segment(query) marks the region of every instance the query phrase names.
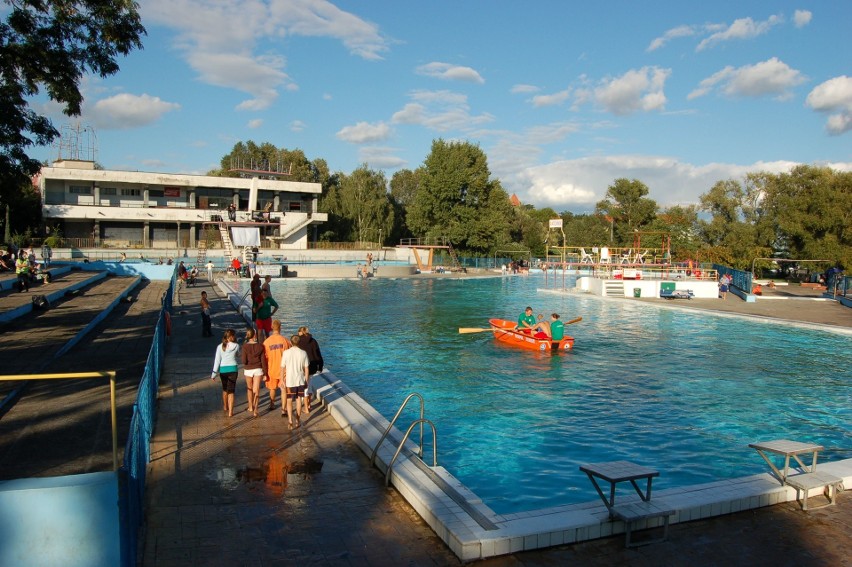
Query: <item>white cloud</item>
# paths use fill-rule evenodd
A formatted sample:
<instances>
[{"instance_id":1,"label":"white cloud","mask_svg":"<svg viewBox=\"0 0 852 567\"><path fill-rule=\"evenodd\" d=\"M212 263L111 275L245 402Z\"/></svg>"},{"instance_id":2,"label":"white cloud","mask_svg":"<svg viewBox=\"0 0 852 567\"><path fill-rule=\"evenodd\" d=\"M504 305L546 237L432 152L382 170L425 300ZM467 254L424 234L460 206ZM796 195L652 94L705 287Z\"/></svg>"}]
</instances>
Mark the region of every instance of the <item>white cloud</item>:
<instances>
[{"instance_id":1,"label":"white cloud","mask_svg":"<svg viewBox=\"0 0 852 567\"><path fill-rule=\"evenodd\" d=\"M416 72L421 75L427 76L444 80L451 80L481 84L485 82L479 73L470 67L451 65L453 64L438 62L433 62L417 67Z\"/></svg>"},{"instance_id":2,"label":"white cloud","mask_svg":"<svg viewBox=\"0 0 852 567\"><path fill-rule=\"evenodd\" d=\"M807 10L796 10L794 14L794 23L797 28L801 28L809 24L812 18L812 13Z\"/></svg>"},{"instance_id":3,"label":"white cloud","mask_svg":"<svg viewBox=\"0 0 852 567\"><path fill-rule=\"evenodd\" d=\"M260 127L263 125L264 121L263 119L253 119L248 122L247 127L251 129L255 129Z\"/></svg>"},{"instance_id":4,"label":"white cloud","mask_svg":"<svg viewBox=\"0 0 852 567\"><path fill-rule=\"evenodd\" d=\"M388 138L391 132L390 127L383 122L372 124L365 122L360 122L352 126L346 126L336 133L336 137L341 140L351 143L360 144L384 140Z\"/></svg>"},{"instance_id":5,"label":"white cloud","mask_svg":"<svg viewBox=\"0 0 852 567\"><path fill-rule=\"evenodd\" d=\"M86 105L84 112L84 117L97 127L105 130L112 129L129 129L147 125L157 122L164 114L180 108L179 104L167 102L147 94L137 95L123 93L111 97L99 100L90 106Z\"/></svg>"},{"instance_id":6,"label":"white cloud","mask_svg":"<svg viewBox=\"0 0 852 567\"><path fill-rule=\"evenodd\" d=\"M594 100L608 111L617 115L625 115L640 111L664 110L666 99L663 89L666 80L671 73L671 69L663 69L656 67L644 67L637 70L631 70L619 77L602 80L599 86L593 90ZM584 98L588 96L588 91L582 90L576 94Z\"/></svg>"},{"instance_id":7,"label":"white cloud","mask_svg":"<svg viewBox=\"0 0 852 567\"><path fill-rule=\"evenodd\" d=\"M359 147L359 162L366 163L372 168L383 169L394 169L404 167L408 163L403 159L393 154L399 150L395 148L372 146Z\"/></svg>"},{"instance_id":8,"label":"white cloud","mask_svg":"<svg viewBox=\"0 0 852 567\"><path fill-rule=\"evenodd\" d=\"M826 124L826 128L830 134L837 135L842 134L852 129L852 78L844 75L826 81L815 87L807 96L806 105L817 111L830 113Z\"/></svg>"},{"instance_id":9,"label":"white cloud","mask_svg":"<svg viewBox=\"0 0 852 567\"><path fill-rule=\"evenodd\" d=\"M510 90L510 94L529 94L534 93L540 91L539 87L533 85L523 84L515 84Z\"/></svg>"},{"instance_id":10,"label":"white cloud","mask_svg":"<svg viewBox=\"0 0 852 567\"><path fill-rule=\"evenodd\" d=\"M676 38L693 36L697 33L694 26L686 25L681 25L666 31L661 37L653 39L646 50L646 51L650 52L661 48L671 40Z\"/></svg>"},{"instance_id":11,"label":"white cloud","mask_svg":"<svg viewBox=\"0 0 852 567\"><path fill-rule=\"evenodd\" d=\"M604 198L608 187L618 178L639 179L649 187L649 198L653 199L662 207L697 204L700 195L707 192L718 181L728 179L740 179L748 172L765 171L774 173L787 172L798 163L785 161L759 162L744 165L720 163L701 165L686 163L670 157L642 155L611 155L556 161L546 164L526 167L509 175L495 167L495 175L510 177L514 182L505 185L510 192L515 192L523 202L528 202L539 208L549 206L557 210L590 211L598 201ZM833 167L847 170L852 169L852 163L832 165Z\"/></svg>"},{"instance_id":12,"label":"white cloud","mask_svg":"<svg viewBox=\"0 0 852 567\"><path fill-rule=\"evenodd\" d=\"M420 125L435 131L444 132L453 130L468 131L472 128L493 121L494 117L490 114L472 115L465 95L448 91L420 91L411 92L410 97L414 102L409 103L392 115L392 122L398 124Z\"/></svg>"},{"instance_id":13,"label":"white cloud","mask_svg":"<svg viewBox=\"0 0 852 567\"><path fill-rule=\"evenodd\" d=\"M350 53L367 60L378 60L388 49L389 41L379 33L378 26L342 10L325 0L243 0L239 2L222 2L218 0L145 0L140 7L144 21L174 29L177 33L175 45L202 81L213 85L247 92L254 97L237 106L243 110L259 110L267 107L277 98L279 89L296 89L296 84L284 71L286 60L280 53L256 53L258 41L266 40L277 42L287 36L325 37L340 41Z\"/></svg>"},{"instance_id":14,"label":"white cloud","mask_svg":"<svg viewBox=\"0 0 852 567\"><path fill-rule=\"evenodd\" d=\"M783 18L777 15L772 15L767 20L760 22L756 22L750 17L737 19L729 26L719 31L712 34L700 42L696 48L696 51L701 51L720 43L732 40L741 40L753 38L766 33L774 26L782 22Z\"/></svg>"},{"instance_id":15,"label":"white cloud","mask_svg":"<svg viewBox=\"0 0 852 567\"><path fill-rule=\"evenodd\" d=\"M289 127L292 132L301 132L308 126L303 121L299 120L295 120L291 122Z\"/></svg>"},{"instance_id":16,"label":"white cloud","mask_svg":"<svg viewBox=\"0 0 852 567\"><path fill-rule=\"evenodd\" d=\"M534 107L541 107L559 105L566 101L571 96L571 89L567 89L559 92L547 95L539 95L535 96L531 99Z\"/></svg>"},{"instance_id":17,"label":"white cloud","mask_svg":"<svg viewBox=\"0 0 852 567\"><path fill-rule=\"evenodd\" d=\"M754 97L771 95L783 99L791 97L790 89L806 81L806 76L774 57L766 61L737 68L728 66L702 81L686 98L690 100L705 95L717 87L726 95L737 97L749 96Z\"/></svg>"}]
</instances>

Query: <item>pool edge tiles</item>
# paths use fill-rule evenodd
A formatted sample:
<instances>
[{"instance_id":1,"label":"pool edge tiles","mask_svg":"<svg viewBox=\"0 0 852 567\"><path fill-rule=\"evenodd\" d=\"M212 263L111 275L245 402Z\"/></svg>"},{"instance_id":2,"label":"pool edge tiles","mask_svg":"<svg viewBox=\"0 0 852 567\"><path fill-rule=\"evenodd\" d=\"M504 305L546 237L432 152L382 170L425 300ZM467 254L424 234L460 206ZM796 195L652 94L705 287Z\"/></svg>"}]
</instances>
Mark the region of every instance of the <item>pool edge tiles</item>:
<instances>
[{"instance_id":1,"label":"pool edge tiles","mask_svg":"<svg viewBox=\"0 0 852 567\"><path fill-rule=\"evenodd\" d=\"M424 465L416 456L418 445L407 439L406 446L393 466L391 481L395 488L460 560L467 561L623 534L625 529L622 521L610 521L605 507L600 500L502 515L495 513L441 465L433 469ZM707 518L796 500L795 488L782 485L768 473L754 475L677 488L655 491L653 499L663 500L676 511L671 524ZM328 370L311 378L317 383L318 396L338 425L366 455L370 455L390 422ZM376 466L384 474L404 434L394 428L376 455ZM842 478L845 487L852 487L852 458L841 461L820 463L821 470ZM634 530L662 526L658 517L637 525ZM427 463L431 458L427 447L423 452ZM623 498L625 503L638 499L634 496ZM595 493L589 485L590 498ZM812 497L820 492L814 489Z\"/></svg>"}]
</instances>

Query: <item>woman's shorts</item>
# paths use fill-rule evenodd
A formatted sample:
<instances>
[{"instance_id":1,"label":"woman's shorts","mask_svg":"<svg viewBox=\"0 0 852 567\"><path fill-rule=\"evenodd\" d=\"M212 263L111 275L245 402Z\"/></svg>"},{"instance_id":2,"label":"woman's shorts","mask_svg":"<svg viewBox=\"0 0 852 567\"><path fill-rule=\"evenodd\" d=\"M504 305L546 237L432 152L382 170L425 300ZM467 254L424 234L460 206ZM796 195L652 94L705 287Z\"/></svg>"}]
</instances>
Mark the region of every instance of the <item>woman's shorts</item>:
<instances>
[{"instance_id":1,"label":"woman's shorts","mask_svg":"<svg viewBox=\"0 0 852 567\"><path fill-rule=\"evenodd\" d=\"M244 375L246 378L251 377L261 377L264 375L263 370L262 368L258 368L254 369L248 369L244 370Z\"/></svg>"},{"instance_id":2,"label":"woman's shorts","mask_svg":"<svg viewBox=\"0 0 852 567\"><path fill-rule=\"evenodd\" d=\"M287 399L296 400L299 398L304 396L305 386L301 384L301 386L290 388L292 387L287 387L286 390Z\"/></svg>"},{"instance_id":3,"label":"woman's shorts","mask_svg":"<svg viewBox=\"0 0 852 567\"><path fill-rule=\"evenodd\" d=\"M728 292L728 285L726 284L721 284L720 286L720 290L723 294L724 293Z\"/></svg>"},{"instance_id":4,"label":"woman's shorts","mask_svg":"<svg viewBox=\"0 0 852 567\"><path fill-rule=\"evenodd\" d=\"M235 391L238 374L237 372L229 372L227 373L220 373L220 380L221 378L223 392L233 394Z\"/></svg>"}]
</instances>

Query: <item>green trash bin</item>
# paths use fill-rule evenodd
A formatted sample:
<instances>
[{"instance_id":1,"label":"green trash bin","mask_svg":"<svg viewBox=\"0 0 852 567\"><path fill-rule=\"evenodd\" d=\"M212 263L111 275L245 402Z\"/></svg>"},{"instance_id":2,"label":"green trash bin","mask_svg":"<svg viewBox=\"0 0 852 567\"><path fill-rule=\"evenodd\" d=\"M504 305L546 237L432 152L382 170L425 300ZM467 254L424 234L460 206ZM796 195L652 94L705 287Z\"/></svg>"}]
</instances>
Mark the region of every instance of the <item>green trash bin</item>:
<instances>
[{"instance_id":1,"label":"green trash bin","mask_svg":"<svg viewBox=\"0 0 852 567\"><path fill-rule=\"evenodd\" d=\"M633 296L636 298L640 298L641 296L641 288L633 288Z\"/></svg>"}]
</instances>

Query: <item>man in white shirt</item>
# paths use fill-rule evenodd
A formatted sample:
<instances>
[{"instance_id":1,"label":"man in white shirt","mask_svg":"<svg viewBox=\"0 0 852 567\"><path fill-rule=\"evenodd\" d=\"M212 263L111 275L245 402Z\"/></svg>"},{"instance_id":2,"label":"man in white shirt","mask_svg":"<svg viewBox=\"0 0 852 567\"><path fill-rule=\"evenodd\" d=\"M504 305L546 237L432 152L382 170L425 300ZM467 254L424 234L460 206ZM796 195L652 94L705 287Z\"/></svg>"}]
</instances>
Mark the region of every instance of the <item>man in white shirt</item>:
<instances>
[{"instance_id":1,"label":"man in white shirt","mask_svg":"<svg viewBox=\"0 0 852 567\"><path fill-rule=\"evenodd\" d=\"M212 261L213 260L208 260L208 261L206 265L207 273L207 277L208 281L212 283L213 279L213 271L215 266L214 265Z\"/></svg>"},{"instance_id":2,"label":"man in white shirt","mask_svg":"<svg viewBox=\"0 0 852 567\"><path fill-rule=\"evenodd\" d=\"M282 378L282 399L286 398L286 405L289 428L293 430L293 404L295 400L297 414L296 427L301 426L301 405L298 401L304 397L306 385L309 378L309 360L305 351L300 348L289 348L284 353L281 360ZM291 344L297 347L301 337L297 334L291 336ZM282 410L282 418L284 414Z\"/></svg>"}]
</instances>

